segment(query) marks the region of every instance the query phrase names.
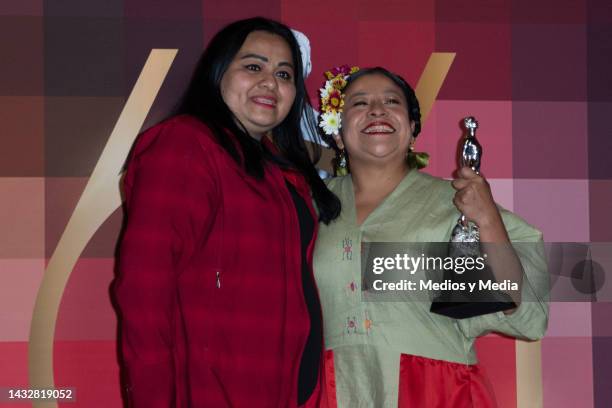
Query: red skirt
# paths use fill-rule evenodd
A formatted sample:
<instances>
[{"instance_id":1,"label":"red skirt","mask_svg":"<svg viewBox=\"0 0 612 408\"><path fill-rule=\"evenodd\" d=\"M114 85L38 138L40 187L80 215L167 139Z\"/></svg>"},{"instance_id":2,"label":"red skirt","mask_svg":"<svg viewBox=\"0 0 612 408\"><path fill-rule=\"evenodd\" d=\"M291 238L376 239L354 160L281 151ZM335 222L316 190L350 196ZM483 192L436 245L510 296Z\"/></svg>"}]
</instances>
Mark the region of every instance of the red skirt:
<instances>
[{"instance_id":1,"label":"red skirt","mask_svg":"<svg viewBox=\"0 0 612 408\"><path fill-rule=\"evenodd\" d=\"M487 408L497 407L493 390L479 365L467 365L406 354L402 354L400 361L398 408L416 407L421 408L466 408L470 407ZM336 382L334 368L333 350L327 350L325 356L325 389L321 407L334 408L338 407L336 395Z\"/></svg>"}]
</instances>

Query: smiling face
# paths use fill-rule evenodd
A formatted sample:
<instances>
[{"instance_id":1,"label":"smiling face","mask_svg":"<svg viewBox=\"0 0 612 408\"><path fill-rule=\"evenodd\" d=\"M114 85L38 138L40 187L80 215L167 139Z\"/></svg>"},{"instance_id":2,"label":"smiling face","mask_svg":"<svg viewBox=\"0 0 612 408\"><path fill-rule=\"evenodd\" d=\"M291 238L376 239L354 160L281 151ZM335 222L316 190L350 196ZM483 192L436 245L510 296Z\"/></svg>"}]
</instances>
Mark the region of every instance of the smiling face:
<instances>
[{"instance_id":1,"label":"smiling face","mask_svg":"<svg viewBox=\"0 0 612 408\"><path fill-rule=\"evenodd\" d=\"M296 93L294 77L293 57L289 46L283 38L277 35L262 31L254 31L249 34L223 76L220 86L223 100L238 120L252 137L259 139L268 131L280 124L287 116L294 102Z\"/></svg>"},{"instance_id":2,"label":"smiling face","mask_svg":"<svg viewBox=\"0 0 612 408\"><path fill-rule=\"evenodd\" d=\"M351 168L364 164L388 164L404 162L409 148L414 141L413 133L415 124L409 120L408 105L403 90L390 79L381 74L370 74L359 78L349 85L346 91L344 108L342 116L342 137L336 137L336 142L340 148L344 147L349 155L351 163Z\"/></svg>"}]
</instances>

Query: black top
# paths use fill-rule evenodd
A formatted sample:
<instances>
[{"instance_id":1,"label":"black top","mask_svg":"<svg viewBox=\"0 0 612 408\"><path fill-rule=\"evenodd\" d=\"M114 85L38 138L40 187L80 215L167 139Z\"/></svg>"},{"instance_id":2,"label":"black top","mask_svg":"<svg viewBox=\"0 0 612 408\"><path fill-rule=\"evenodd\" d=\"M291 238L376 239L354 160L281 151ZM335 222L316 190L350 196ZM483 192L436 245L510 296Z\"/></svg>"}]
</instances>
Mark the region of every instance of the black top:
<instances>
[{"instance_id":1,"label":"black top","mask_svg":"<svg viewBox=\"0 0 612 408\"><path fill-rule=\"evenodd\" d=\"M299 195L291 183L286 182L288 189L291 194L296 210L299 221L300 230L301 248L302 287L310 318L310 330L300 363L298 381L298 405L304 404L312 394L316 386L322 351L322 331L321 308L313 276L307 262L307 252L314 233L315 222L304 199Z\"/></svg>"}]
</instances>

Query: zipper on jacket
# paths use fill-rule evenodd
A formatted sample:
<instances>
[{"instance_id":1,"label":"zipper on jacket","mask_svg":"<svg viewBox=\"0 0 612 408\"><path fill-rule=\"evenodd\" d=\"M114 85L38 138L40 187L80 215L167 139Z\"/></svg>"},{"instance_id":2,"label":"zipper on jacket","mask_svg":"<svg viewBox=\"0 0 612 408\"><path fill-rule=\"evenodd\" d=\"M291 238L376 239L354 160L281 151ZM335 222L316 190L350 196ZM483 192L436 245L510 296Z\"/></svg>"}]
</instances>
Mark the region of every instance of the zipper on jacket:
<instances>
[{"instance_id":1,"label":"zipper on jacket","mask_svg":"<svg viewBox=\"0 0 612 408\"><path fill-rule=\"evenodd\" d=\"M219 290L221 288L220 271L217 271L216 274L216 286Z\"/></svg>"}]
</instances>

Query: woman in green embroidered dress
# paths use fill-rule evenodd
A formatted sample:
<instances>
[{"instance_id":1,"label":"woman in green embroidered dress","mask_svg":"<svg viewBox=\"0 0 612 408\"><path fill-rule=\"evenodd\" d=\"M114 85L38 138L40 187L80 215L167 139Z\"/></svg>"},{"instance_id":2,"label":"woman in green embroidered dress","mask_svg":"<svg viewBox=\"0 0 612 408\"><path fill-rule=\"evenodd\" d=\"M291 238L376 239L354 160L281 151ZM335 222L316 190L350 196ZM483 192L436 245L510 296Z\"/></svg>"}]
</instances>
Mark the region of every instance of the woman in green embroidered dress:
<instances>
[{"instance_id":1,"label":"woman in green embroidered dress","mask_svg":"<svg viewBox=\"0 0 612 408\"><path fill-rule=\"evenodd\" d=\"M476 338L490 332L497 332L518 338L536 340L543 336L547 325L548 311L544 293L548 282L541 233L518 217L495 205L487 181L469 168L459 169L458 178L451 182L433 177L415 168L424 159L411 151L420 129L420 110L414 91L402 78L382 68L371 68L346 75L341 118L342 130L329 138L329 142L345 155L350 174L332 179L328 186L342 201L341 217L329 225L321 225L315 250L314 267L323 310L325 338L328 406L353 407L439 407L496 406L491 387L477 364L474 343ZM509 277L521 289L509 294L518 306L511 310L458 320L431 313L431 303L407 297L401 302L361 301L369 293L361 291L360 249L362 242L447 242L461 212L480 228L481 243L507 244L511 248L510 242L531 242L530 247L517 246L508 253L494 257L506 267L497 269L494 258L490 261L498 282ZM326 132L331 128L326 122Z\"/></svg>"}]
</instances>

